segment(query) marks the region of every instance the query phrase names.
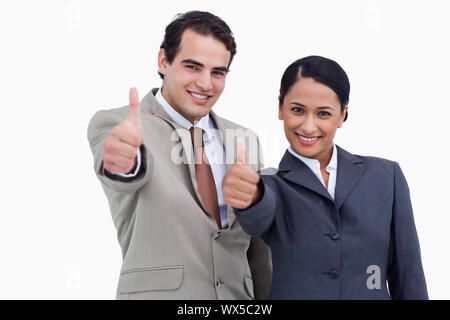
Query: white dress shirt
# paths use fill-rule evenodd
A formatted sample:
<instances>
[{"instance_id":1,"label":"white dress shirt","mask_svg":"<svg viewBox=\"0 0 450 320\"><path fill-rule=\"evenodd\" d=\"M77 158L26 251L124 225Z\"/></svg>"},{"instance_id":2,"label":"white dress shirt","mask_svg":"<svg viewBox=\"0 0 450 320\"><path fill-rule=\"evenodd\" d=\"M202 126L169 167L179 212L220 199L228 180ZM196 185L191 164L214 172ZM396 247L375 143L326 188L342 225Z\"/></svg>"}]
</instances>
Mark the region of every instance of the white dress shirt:
<instances>
[{"instance_id":1,"label":"white dress shirt","mask_svg":"<svg viewBox=\"0 0 450 320\"><path fill-rule=\"evenodd\" d=\"M328 186L327 190L333 199L335 195L336 179L337 175L337 152L335 144L333 144L332 156L329 163L326 168L326 171L329 173ZM298 154L289 146L288 151L294 156L299 159L307 165L313 172L319 180L325 187L325 183L322 174L320 170L320 162L315 159L305 157Z\"/></svg>"},{"instance_id":2,"label":"white dress shirt","mask_svg":"<svg viewBox=\"0 0 450 320\"><path fill-rule=\"evenodd\" d=\"M227 228L227 206L223 200L223 193L221 187L222 181L226 173L226 155L222 140L215 124L208 113L198 121L194 126L204 130L203 136L205 153L211 168L215 183L217 194L220 215L222 228ZM161 87L156 94L155 97L158 102L175 123L189 130L193 126L192 123L170 106L163 96L162 96ZM136 175L139 170L141 159L140 151L138 148L137 157L137 166L134 173L119 175L126 177L132 177Z\"/></svg>"}]
</instances>

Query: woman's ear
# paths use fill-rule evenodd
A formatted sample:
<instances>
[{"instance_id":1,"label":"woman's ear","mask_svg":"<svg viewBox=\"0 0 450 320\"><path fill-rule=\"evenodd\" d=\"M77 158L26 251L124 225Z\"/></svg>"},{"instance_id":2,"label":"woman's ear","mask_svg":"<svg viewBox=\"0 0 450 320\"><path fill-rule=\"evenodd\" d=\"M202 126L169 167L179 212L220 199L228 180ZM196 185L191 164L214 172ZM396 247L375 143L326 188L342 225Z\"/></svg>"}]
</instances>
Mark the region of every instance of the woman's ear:
<instances>
[{"instance_id":1,"label":"woman's ear","mask_svg":"<svg viewBox=\"0 0 450 320\"><path fill-rule=\"evenodd\" d=\"M280 102L280 96L278 96L279 104L278 108L279 108L278 116L279 120L283 120L282 111L282 106Z\"/></svg>"},{"instance_id":2,"label":"woman's ear","mask_svg":"<svg viewBox=\"0 0 450 320\"><path fill-rule=\"evenodd\" d=\"M346 105L344 109L341 113L339 117L339 121L338 128L341 128L345 119L346 119L347 114L348 110L348 105Z\"/></svg>"}]
</instances>

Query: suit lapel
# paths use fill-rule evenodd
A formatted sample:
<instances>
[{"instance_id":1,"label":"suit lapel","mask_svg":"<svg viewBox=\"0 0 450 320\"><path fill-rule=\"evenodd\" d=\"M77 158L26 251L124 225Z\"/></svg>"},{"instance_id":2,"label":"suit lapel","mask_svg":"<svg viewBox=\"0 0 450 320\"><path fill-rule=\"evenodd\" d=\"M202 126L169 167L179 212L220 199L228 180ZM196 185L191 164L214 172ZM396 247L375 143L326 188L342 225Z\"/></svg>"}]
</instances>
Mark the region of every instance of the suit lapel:
<instances>
[{"instance_id":1,"label":"suit lapel","mask_svg":"<svg viewBox=\"0 0 450 320\"><path fill-rule=\"evenodd\" d=\"M310 190L332 201L333 201L330 195L321 182L315 175L311 169L302 161L294 156L288 151L286 151L279 165L278 173L286 180L294 183Z\"/></svg>"},{"instance_id":2,"label":"suit lapel","mask_svg":"<svg viewBox=\"0 0 450 320\"><path fill-rule=\"evenodd\" d=\"M336 186L335 201L338 211L342 205L349 194L355 186L359 180L365 168L363 162L357 157L351 154L338 146L337 147L338 155L338 164Z\"/></svg>"},{"instance_id":3,"label":"suit lapel","mask_svg":"<svg viewBox=\"0 0 450 320\"><path fill-rule=\"evenodd\" d=\"M228 152L230 152L234 153L234 150L228 150L227 147L227 137L226 130L228 129L232 129L234 128L227 127L225 124L223 119L218 116L211 109L210 114L210 116L216 124L218 130L224 147L226 158L227 159ZM228 161L226 161L226 171L228 172L231 168L233 164L234 163L228 163Z\"/></svg>"},{"instance_id":4,"label":"suit lapel","mask_svg":"<svg viewBox=\"0 0 450 320\"><path fill-rule=\"evenodd\" d=\"M347 197L359 180L364 170L364 165L360 159L336 145L338 161L337 177L335 191L335 198L333 200L323 184L319 180L308 166L288 152L287 150L279 166L279 171L283 178L306 188L330 200L335 202L338 211Z\"/></svg>"},{"instance_id":5,"label":"suit lapel","mask_svg":"<svg viewBox=\"0 0 450 320\"><path fill-rule=\"evenodd\" d=\"M211 110L210 113L211 118L213 119L216 124L216 125L221 137L225 152L225 158L228 159L228 152L233 152L234 155L234 150L227 150L227 139L226 130L229 129L233 129L226 126L223 120L223 119L218 116ZM227 222L229 227L231 227L235 220L235 215L233 210L231 206L227 205ZM226 172L228 172L231 168L233 164L226 161Z\"/></svg>"},{"instance_id":6,"label":"suit lapel","mask_svg":"<svg viewBox=\"0 0 450 320\"><path fill-rule=\"evenodd\" d=\"M183 163L187 164L189 171L190 177L198 204L199 204L205 213L207 212L204 206L204 204L199 193L195 173L195 166L193 156L193 148L190 133L187 129L182 127L173 121L169 115L165 111L161 105L156 101L155 95L159 89L158 88L154 88L143 98L140 105L143 112L147 112L159 117L171 125L176 133L180 142L181 142L183 149Z\"/></svg>"}]
</instances>

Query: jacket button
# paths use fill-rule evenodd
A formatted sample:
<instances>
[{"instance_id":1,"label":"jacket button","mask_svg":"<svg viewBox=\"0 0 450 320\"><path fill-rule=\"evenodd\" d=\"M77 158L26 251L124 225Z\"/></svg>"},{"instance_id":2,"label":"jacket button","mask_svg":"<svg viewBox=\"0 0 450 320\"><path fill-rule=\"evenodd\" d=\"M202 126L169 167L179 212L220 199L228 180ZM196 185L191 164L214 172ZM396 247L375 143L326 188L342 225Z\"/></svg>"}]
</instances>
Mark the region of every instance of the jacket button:
<instances>
[{"instance_id":1,"label":"jacket button","mask_svg":"<svg viewBox=\"0 0 450 320\"><path fill-rule=\"evenodd\" d=\"M341 237L340 236L337 232L334 231L329 234L329 235L332 240L337 240Z\"/></svg>"},{"instance_id":2,"label":"jacket button","mask_svg":"<svg viewBox=\"0 0 450 320\"><path fill-rule=\"evenodd\" d=\"M337 279L339 276L339 271L335 269L332 269L329 273L329 277L332 279Z\"/></svg>"},{"instance_id":3,"label":"jacket button","mask_svg":"<svg viewBox=\"0 0 450 320\"><path fill-rule=\"evenodd\" d=\"M219 288L225 283L219 279L219 280L216 281L216 287Z\"/></svg>"},{"instance_id":4,"label":"jacket button","mask_svg":"<svg viewBox=\"0 0 450 320\"><path fill-rule=\"evenodd\" d=\"M214 240L216 240L220 238L221 237L221 233L219 232L218 232L214 234Z\"/></svg>"}]
</instances>

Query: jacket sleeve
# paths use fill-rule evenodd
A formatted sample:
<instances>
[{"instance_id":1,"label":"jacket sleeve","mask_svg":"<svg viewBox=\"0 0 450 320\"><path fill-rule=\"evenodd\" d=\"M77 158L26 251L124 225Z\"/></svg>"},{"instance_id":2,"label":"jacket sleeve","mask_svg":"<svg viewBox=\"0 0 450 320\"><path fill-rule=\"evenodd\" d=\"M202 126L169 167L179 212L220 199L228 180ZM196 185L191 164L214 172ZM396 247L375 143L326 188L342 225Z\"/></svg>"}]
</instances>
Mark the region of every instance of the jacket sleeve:
<instances>
[{"instance_id":1,"label":"jacket sleeve","mask_svg":"<svg viewBox=\"0 0 450 320\"><path fill-rule=\"evenodd\" d=\"M145 145L145 141L140 148L142 159L141 163L142 167L139 173L136 177L128 178L123 177L109 173L103 168L102 152L103 150L103 143L110 133L112 129L124 119L125 113L123 116L117 109L113 111L99 111L93 116L89 124L87 135L90 146L94 159L94 169L97 176L103 186L116 192L121 193L133 193L138 190L148 181L152 167L151 154L149 150Z\"/></svg>"},{"instance_id":2,"label":"jacket sleeve","mask_svg":"<svg viewBox=\"0 0 450 320\"><path fill-rule=\"evenodd\" d=\"M428 295L425 278L422 266L419 242L414 221L413 213L409 190L406 180L398 163L395 163L394 172L394 190L393 209L391 227L391 234L389 256L388 281L389 289L392 299L408 299L417 300L428 299Z\"/></svg>"},{"instance_id":3,"label":"jacket sleeve","mask_svg":"<svg viewBox=\"0 0 450 320\"><path fill-rule=\"evenodd\" d=\"M269 248L262 239L255 237L251 237L249 248L247 251L247 257L252 276L255 299L258 300L264 300L268 299L272 278L272 264L271 253ZM252 132L255 135L257 143L257 155L256 168L259 172L263 167L263 156L262 147L259 138L256 133Z\"/></svg>"},{"instance_id":4,"label":"jacket sleeve","mask_svg":"<svg viewBox=\"0 0 450 320\"><path fill-rule=\"evenodd\" d=\"M234 208L233 209L240 224L245 231L252 236L263 238L267 244L268 240L265 236L270 229L275 219L276 205L276 197L273 191L268 184L264 181L267 177L261 174L261 179L259 185L263 194L259 202L246 209L242 210Z\"/></svg>"}]
</instances>

